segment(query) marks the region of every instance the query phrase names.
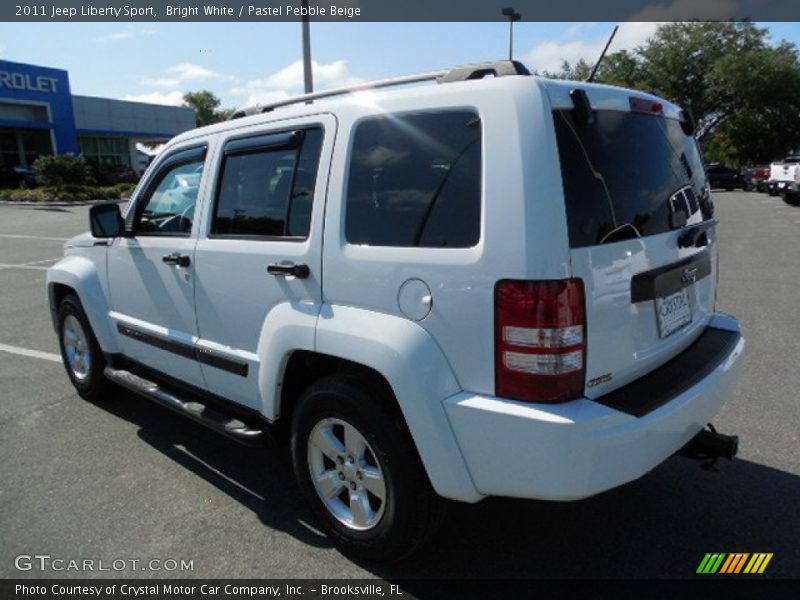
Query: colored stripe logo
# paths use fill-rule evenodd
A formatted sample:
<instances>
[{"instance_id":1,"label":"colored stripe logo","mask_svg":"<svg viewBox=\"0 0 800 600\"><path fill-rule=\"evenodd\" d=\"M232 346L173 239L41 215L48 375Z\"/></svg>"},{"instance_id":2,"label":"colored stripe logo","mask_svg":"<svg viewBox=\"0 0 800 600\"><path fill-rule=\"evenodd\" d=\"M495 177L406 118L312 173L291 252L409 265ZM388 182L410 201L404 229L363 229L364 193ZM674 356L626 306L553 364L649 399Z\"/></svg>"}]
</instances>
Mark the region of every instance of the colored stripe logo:
<instances>
[{"instance_id":1,"label":"colored stripe logo","mask_svg":"<svg viewBox=\"0 0 800 600\"><path fill-rule=\"evenodd\" d=\"M773 553L706 553L696 571L699 574L737 574L741 573L748 574L756 574L764 573L767 566L773 557Z\"/></svg>"}]
</instances>

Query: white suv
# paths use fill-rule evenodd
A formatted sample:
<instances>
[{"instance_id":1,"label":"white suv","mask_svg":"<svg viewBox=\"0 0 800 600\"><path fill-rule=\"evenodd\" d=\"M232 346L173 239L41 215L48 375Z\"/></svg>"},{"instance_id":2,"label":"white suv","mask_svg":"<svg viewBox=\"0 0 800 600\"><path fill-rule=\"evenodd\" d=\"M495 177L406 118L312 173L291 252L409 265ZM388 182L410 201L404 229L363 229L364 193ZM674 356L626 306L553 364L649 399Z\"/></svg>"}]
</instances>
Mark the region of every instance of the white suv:
<instances>
[{"instance_id":1,"label":"white suv","mask_svg":"<svg viewBox=\"0 0 800 600\"><path fill-rule=\"evenodd\" d=\"M638 91L533 77L519 64L505 61L325 92L237 113L231 121L183 133L168 144L140 182L123 218L116 205L94 206L91 231L66 243L65 258L48 271L47 291L67 373L82 397L106 399L109 381L120 384L246 444L290 441L296 476L314 512L331 536L348 552L376 560L401 559L423 543L441 517L444 498L473 503L491 495L572 501L637 479L693 440L694 453L734 455L736 441L703 430L730 394L744 345L736 319L716 312L717 244L713 207L691 121L677 106ZM162 210L164 193L181 188L181 211ZM199 174L193 186L178 185L187 172Z\"/></svg>"}]
</instances>

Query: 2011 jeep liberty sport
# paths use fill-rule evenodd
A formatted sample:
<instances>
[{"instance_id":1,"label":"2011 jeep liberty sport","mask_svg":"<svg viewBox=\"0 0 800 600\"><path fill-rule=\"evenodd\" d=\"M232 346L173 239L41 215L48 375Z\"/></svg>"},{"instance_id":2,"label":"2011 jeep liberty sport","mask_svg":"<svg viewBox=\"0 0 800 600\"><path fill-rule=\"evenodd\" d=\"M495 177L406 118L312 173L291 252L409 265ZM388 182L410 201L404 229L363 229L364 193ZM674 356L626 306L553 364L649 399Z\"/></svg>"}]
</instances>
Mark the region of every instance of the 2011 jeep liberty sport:
<instances>
[{"instance_id":1,"label":"2011 jeep liberty sport","mask_svg":"<svg viewBox=\"0 0 800 600\"><path fill-rule=\"evenodd\" d=\"M344 551L377 561L406 557L428 538L442 515L443 498L473 503L491 495L556 500L580 499L639 478L680 449L703 441L706 455L736 454L735 438L704 430L731 392L745 344L736 318L716 312L717 244L713 207L690 115L661 99L634 90L532 77L519 63L502 62L379 82L243 111L227 122L187 132L170 141L137 186L123 219L116 203L91 208L91 232L67 241L64 258L47 272L50 305L67 373L82 397L105 400L113 381L245 444L289 441L298 482L319 521Z\"/></svg>"}]
</instances>

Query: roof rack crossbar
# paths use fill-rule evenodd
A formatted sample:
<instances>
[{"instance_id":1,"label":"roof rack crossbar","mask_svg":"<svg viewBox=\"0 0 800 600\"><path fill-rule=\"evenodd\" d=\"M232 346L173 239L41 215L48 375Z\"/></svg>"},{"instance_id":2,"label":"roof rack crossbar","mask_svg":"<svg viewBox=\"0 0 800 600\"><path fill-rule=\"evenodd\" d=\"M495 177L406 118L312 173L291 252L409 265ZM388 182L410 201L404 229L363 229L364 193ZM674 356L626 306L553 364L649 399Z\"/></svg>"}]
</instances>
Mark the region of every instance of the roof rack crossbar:
<instances>
[{"instance_id":1,"label":"roof rack crossbar","mask_svg":"<svg viewBox=\"0 0 800 600\"><path fill-rule=\"evenodd\" d=\"M316 100L369 90L436 80L446 75L449 71L436 71L375 81L307 94L268 104L251 107L239 110L233 113L232 119L268 112L280 107L303 103L309 103Z\"/></svg>"},{"instance_id":2,"label":"roof rack crossbar","mask_svg":"<svg viewBox=\"0 0 800 600\"><path fill-rule=\"evenodd\" d=\"M516 75L522 75L526 76L531 75L529 71L521 62L514 60L503 60L467 65L451 69L439 79L439 83L445 83L481 79L487 76L498 77L502 77Z\"/></svg>"}]
</instances>

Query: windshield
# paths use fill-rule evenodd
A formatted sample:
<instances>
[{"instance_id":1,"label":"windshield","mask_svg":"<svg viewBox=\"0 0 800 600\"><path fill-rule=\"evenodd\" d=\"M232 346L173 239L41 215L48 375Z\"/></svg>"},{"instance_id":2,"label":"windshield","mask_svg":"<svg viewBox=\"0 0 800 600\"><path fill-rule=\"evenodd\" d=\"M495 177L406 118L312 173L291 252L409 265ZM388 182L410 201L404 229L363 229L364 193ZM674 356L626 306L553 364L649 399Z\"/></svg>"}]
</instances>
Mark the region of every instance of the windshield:
<instances>
[{"instance_id":1,"label":"windshield","mask_svg":"<svg viewBox=\"0 0 800 600\"><path fill-rule=\"evenodd\" d=\"M710 201L703 162L694 138L684 133L678 121L657 116L624 111L598 110L594 122L581 127L577 125L570 110L555 110L554 117L562 173L571 247L580 247L657 234L710 218L713 210ZM675 212L682 213L686 218L676 219Z\"/></svg>"}]
</instances>

